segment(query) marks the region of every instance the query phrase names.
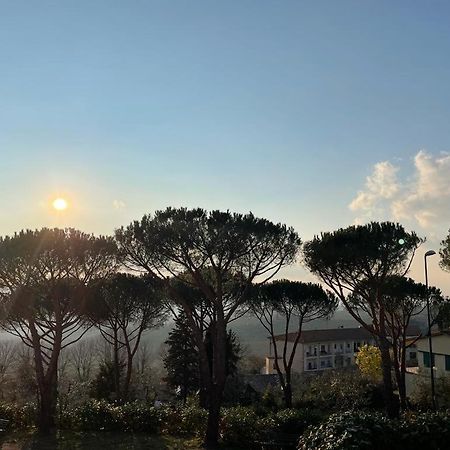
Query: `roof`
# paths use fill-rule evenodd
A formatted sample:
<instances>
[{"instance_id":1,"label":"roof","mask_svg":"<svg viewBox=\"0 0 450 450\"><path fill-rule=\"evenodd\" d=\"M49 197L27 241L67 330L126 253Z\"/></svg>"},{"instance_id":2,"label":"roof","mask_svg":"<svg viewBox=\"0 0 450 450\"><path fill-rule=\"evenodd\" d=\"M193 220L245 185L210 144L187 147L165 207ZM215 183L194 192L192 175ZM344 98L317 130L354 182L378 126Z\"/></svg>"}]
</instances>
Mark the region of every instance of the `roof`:
<instances>
[{"instance_id":1,"label":"roof","mask_svg":"<svg viewBox=\"0 0 450 450\"><path fill-rule=\"evenodd\" d=\"M335 329L311 330L303 330L301 334L299 342L304 343L335 341L340 341L364 339L370 339L371 335L365 328L337 328ZM287 334L289 342L294 342L297 336L297 332L292 332ZM283 334L275 336L275 340L284 340L286 335Z\"/></svg>"},{"instance_id":2,"label":"roof","mask_svg":"<svg viewBox=\"0 0 450 450\"><path fill-rule=\"evenodd\" d=\"M243 382L247 385L251 387L255 392L264 393L268 386L275 386L279 384L279 379L277 374L255 374L251 375L243 375Z\"/></svg>"},{"instance_id":3,"label":"roof","mask_svg":"<svg viewBox=\"0 0 450 450\"><path fill-rule=\"evenodd\" d=\"M446 335L450 335L450 329L446 329L442 330L432 331L431 336L434 337L442 336ZM429 339L428 338L428 334L426 333L422 333L422 335L417 340Z\"/></svg>"},{"instance_id":4,"label":"roof","mask_svg":"<svg viewBox=\"0 0 450 450\"><path fill-rule=\"evenodd\" d=\"M358 327L356 328L340 328L316 330L303 330L299 342L302 343L330 342L331 341L349 341L368 340L374 337L364 328ZM420 330L415 327L409 327L407 331L407 336L420 336ZM297 336L297 332L288 333L288 342L294 342ZM281 334L274 337L277 340L285 340L285 334Z\"/></svg>"}]
</instances>

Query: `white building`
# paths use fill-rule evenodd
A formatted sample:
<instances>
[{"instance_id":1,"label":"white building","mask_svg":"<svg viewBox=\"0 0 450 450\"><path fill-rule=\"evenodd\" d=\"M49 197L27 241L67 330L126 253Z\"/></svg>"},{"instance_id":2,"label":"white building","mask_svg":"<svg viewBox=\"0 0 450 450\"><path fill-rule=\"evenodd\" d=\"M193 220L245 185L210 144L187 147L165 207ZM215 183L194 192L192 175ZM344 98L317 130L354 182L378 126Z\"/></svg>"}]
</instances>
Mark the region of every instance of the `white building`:
<instances>
[{"instance_id":1,"label":"white building","mask_svg":"<svg viewBox=\"0 0 450 450\"><path fill-rule=\"evenodd\" d=\"M443 377L450 376L450 330L444 330L446 331L432 332L432 339L433 355L430 359L429 345L428 336L422 337L416 341L417 359L417 366L407 368L406 381L407 395L409 396L413 394L418 385L421 381L430 382L430 364L432 359L433 363L433 371L436 379Z\"/></svg>"},{"instance_id":2,"label":"white building","mask_svg":"<svg viewBox=\"0 0 450 450\"><path fill-rule=\"evenodd\" d=\"M348 367L355 365L355 357L360 347L367 344L372 345L376 345L375 340L371 334L363 328L344 328L317 330L306 330L302 331L293 362L292 371L299 373L310 373L328 369ZM276 373L274 362L274 352L271 344L270 347L269 356L266 357L265 374L271 374ZM283 334L275 337L277 343L278 355L279 359L284 344L285 335ZM290 355L297 333L288 333L288 355Z\"/></svg>"}]
</instances>

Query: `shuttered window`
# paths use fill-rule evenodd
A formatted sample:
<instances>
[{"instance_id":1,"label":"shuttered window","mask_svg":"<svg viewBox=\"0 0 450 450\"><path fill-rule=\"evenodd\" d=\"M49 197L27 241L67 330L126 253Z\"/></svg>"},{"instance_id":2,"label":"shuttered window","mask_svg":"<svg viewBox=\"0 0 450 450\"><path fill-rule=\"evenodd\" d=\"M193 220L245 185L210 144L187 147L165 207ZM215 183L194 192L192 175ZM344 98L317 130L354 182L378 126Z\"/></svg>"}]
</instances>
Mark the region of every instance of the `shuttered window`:
<instances>
[{"instance_id":1,"label":"shuttered window","mask_svg":"<svg viewBox=\"0 0 450 450\"><path fill-rule=\"evenodd\" d=\"M430 367L430 356L429 352L423 352L423 363L425 367ZM432 361L434 367L435 363L434 353L433 356Z\"/></svg>"},{"instance_id":2,"label":"shuttered window","mask_svg":"<svg viewBox=\"0 0 450 450\"><path fill-rule=\"evenodd\" d=\"M450 371L450 355L445 355L445 369L446 371Z\"/></svg>"}]
</instances>

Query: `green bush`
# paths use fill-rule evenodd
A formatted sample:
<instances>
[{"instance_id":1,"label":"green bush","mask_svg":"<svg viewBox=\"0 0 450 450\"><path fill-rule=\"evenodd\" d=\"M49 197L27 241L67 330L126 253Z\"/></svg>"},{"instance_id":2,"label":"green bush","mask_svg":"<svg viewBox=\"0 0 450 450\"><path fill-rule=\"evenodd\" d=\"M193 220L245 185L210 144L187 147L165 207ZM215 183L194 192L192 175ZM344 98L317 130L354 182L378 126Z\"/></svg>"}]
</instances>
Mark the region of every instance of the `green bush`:
<instances>
[{"instance_id":1,"label":"green bush","mask_svg":"<svg viewBox=\"0 0 450 450\"><path fill-rule=\"evenodd\" d=\"M18 406L14 404L0 403L0 418L6 421L0 424L0 428L5 430L18 429L22 429L29 428L35 425L36 413L36 406L33 404L26 404L22 406Z\"/></svg>"},{"instance_id":2,"label":"green bush","mask_svg":"<svg viewBox=\"0 0 450 450\"><path fill-rule=\"evenodd\" d=\"M67 429L79 431L126 431L156 433L159 429L159 412L154 408L138 402L133 402L120 405L112 404L102 400L90 400L82 405L68 411L63 412L59 419L59 427L63 429Z\"/></svg>"},{"instance_id":3,"label":"green bush","mask_svg":"<svg viewBox=\"0 0 450 450\"><path fill-rule=\"evenodd\" d=\"M289 434L296 434L301 435L309 426L318 424L320 421L320 417L317 413L307 409L285 409L280 411L279 411L273 415L274 427L273 431L275 432Z\"/></svg>"},{"instance_id":4,"label":"green bush","mask_svg":"<svg viewBox=\"0 0 450 450\"><path fill-rule=\"evenodd\" d=\"M406 448L409 450L421 450L424 448L431 450L437 449L441 450L449 448L450 436L450 411L445 412L428 412L417 414L409 414L401 421L400 428L400 440L398 448ZM404 442L404 447L401 446Z\"/></svg>"},{"instance_id":5,"label":"green bush","mask_svg":"<svg viewBox=\"0 0 450 450\"><path fill-rule=\"evenodd\" d=\"M161 431L165 434L180 436L190 435L193 436L203 436L206 429L207 415L207 411L194 404L189 404L184 405L180 404L166 405L158 409L161 427Z\"/></svg>"},{"instance_id":6,"label":"green bush","mask_svg":"<svg viewBox=\"0 0 450 450\"><path fill-rule=\"evenodd\" d=\"M233 446L240 448L252 448L256 446L261 437L260 426L267 423L258 417L253 408L239 406L222 410L221 425L221 436L223 441L226 445Z\"/></svg>"},{"instance_id":7,"label":"green bush","mask_svg":"<svg viewBox=\"0 0 450 450\"><path fill-rule=\"evenodd\" d=\"M80 431L110 431L120 429L119 412L118 407L103 400L90 400L84 404L75 408L72 410L63 412L59 422L60 427Z\"/></svg>"},{"instance_id":8,"label":"green bush","mask_svg":"<svg viewBox=\"0 0 450 450\"><path fill-rule=\"evenodd\" d=\"M152 433L157 433L159 429L159 414L155 407L149 407L149 406L139 402L132 402L116 407L117 411L116 419L119 423L120 429L123 431L143 432Z\"/></svg>"},{"instance_id":9,"label":"green bush","mask_svg":"<svg viewBox=\"0 0 450 450\"><path fill-rule=\"evenodd\" d=\"M380 402L377 400L378 394L378 386L369 382L360 375L357 371L349 370L343 370L341 371L327 371L320 375L305 380L295 388L295 406L300 407L314 407L320 409L326 413L371 407L376 408L380 406Z\"/></svg>"},{"instance_id":10,"label":"green bush","mask_svg":"<svg viewBox=\"0 0 450 450\"><path fill-rule=\"evenodd\" d=\"M310 427L300 439L298 449L301 450L378 450L393 449L392 442L392 437L395 433L395 423L390 421L380 413L352 412L345 412L330 416L328 420L317 427Z\"/></svg>"},{"instance_id":11,"label":"green bush","mask_svg":"<svg viewBox=\"0 0 450 450\"><path fill-rule=\"evenodd\" d=\"M339 414L334 414L324 423L317 427L310 427L299 440L298 450L399 450L403 449L414 450L443 450L447 449L450 438L450 413L439 412L435 413L431 412L406 415L399 420L390 420L378 412L346 412Z\"/></svg>"}]
</instances>

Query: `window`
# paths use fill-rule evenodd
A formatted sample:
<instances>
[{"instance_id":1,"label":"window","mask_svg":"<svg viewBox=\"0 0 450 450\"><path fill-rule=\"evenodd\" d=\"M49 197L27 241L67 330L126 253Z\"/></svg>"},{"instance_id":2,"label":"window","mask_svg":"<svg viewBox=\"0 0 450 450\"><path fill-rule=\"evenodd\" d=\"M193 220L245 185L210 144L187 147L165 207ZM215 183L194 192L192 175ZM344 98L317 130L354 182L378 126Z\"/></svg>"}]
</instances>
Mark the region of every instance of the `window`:
<instances>
[{"instance_id":1,"label":"window","mask_svg":"<svg viewBox=\"0 0 450 450\"><path fill-rule=\"evenodd\" d=\"M430 356L429 352L423 352L423 362L424 366L429 368L430 366ZM434 357L435 355L433 353L432 358L432 362L434 368L435 363L435 359Z\"/></svg>"},{"instance_id":2,"label":"window","mask_svg":"<svg viewBox=\"0 0 450 450\"><path fill-rule=\"evenodd\" d=\"M446 371L450 371L450 355L445 355L445 369Z\"/></svg>"},{"instance_id":3,"label":"window","mask_svg":"<svg viewBox=\"0 0 450 450\"><path fill-rule=\"evenodd\" d=\"M417 353L415 352L410 352L409 357L410 355L410 359L415 359L413 360L417 359Z\"/></svg>"}]
</instances>

